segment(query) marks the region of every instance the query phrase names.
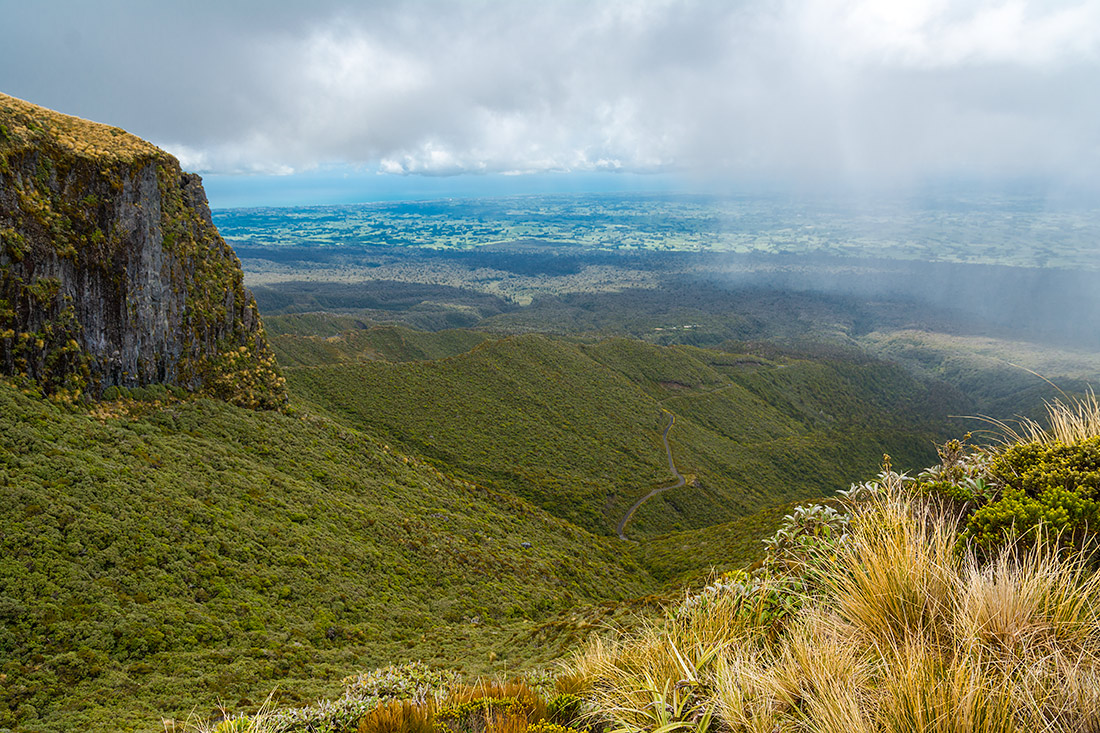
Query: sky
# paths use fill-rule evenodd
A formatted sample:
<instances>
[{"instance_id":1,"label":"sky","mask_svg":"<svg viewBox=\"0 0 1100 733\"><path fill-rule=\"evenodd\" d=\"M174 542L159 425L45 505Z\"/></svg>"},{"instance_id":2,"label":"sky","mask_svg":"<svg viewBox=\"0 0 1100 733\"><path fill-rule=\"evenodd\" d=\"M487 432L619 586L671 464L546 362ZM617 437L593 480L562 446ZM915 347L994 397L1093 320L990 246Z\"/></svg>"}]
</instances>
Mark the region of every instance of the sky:
<instances>
[{"instance_id":1,"label":"sky","mask_svg":"<svg viewBox=\"0 0 1100 733\"><path fill-rule=\"evenodd\" d=\"M53 109L120 126L174 153L185 168L203 174L213 206L316 203L489 193L588 190L711 190L776 186L894 188L943 181L1037 180L1067 190L1100 186L1100 0L757 0L541 0L361 2L254 0L126 1L0 0L6 31L0 50L0 91Z\"/></svg>"}]
</instances>

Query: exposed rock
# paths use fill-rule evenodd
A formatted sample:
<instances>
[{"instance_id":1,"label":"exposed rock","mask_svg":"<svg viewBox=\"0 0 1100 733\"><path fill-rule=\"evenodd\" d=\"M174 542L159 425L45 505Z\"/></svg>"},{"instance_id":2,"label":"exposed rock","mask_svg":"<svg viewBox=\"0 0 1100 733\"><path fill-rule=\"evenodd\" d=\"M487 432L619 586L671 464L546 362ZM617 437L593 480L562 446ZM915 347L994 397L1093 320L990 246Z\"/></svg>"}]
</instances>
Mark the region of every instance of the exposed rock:
<instances>
[{"instance_id":1,"label":"exposed rock","mask_svg":"<svg viewBox=\"0 0 1100 733\"><path fill-rule=\"evenodd\" d=\"M264 334L255 301L244 285L239 260L215 229L199 176L182 172L175 157L119 129L58 113L0 94L0 372L36 379L44 391L75 397L83 394L98 398L109 386L136 387L159 383L199 391L250 407L277 408L286 404L285 387Z\"/></svg>"}]
</instances>

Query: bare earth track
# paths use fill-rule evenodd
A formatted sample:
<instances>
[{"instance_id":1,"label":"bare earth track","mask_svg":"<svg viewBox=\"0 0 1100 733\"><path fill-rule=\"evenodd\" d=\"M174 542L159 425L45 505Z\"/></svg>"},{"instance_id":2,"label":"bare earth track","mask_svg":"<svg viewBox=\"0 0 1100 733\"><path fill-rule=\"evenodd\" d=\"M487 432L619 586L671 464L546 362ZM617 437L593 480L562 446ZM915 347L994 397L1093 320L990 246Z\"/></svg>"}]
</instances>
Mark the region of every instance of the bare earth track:
<instances>
[{"instance_id":1,"label":"bare earth track","mask_svg":"<svg viewBox=\"0 0 1100 733\"><path fill-rule=\"evenodd\" d=\"M669 417L669 422L663 432L662 437L671 472L676 476L677 482L671 485L658 488L651 491L632 505L620 520L616 529L618 537L622 540L627 540L624 531L627 524L638 508L649 499L658 494L668 490L684 486L686 482L684 477L678 470L674 462L668 438L669 433L675 422L675 416L667 410L663 410Z\"/></svg>"}]
</instances>

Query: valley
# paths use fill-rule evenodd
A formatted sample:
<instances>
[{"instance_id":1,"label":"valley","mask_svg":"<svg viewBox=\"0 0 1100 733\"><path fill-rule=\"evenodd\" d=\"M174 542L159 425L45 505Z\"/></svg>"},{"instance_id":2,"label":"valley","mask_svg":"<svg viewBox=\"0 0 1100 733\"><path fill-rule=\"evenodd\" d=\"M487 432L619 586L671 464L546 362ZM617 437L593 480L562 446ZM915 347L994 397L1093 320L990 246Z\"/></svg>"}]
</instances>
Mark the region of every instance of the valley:
<instances>
[{"instance_id":1,"label":"valley","mask_svg":"<svg viewBox=\"0 0 1100 733\"><path fill-rule=\"evenodd\" d=\"M288 381L301 406L317 409L402 447L467 480L519 496L591 532L612 535L619 519L636 500L668 481L668 462L661 438L668 409L679 417L672 443L679 469L695 476L691 486L655 497L639 510L631 526L635 534L652 535L729 521L776 503L826 494L877 467L884 452L915 466L934 458L933 443L949 431L946 405L934 391L891 365L844 360L772 357L680 346L663 347L623 338L583 343L528 334L484 341L467 352L439 360L393 362L378 358L285 368ZM275 349L302 354L311 337L274 336ZM356 343L356 331L343 343Z\"/></svg>"},{"instance_id":2,"label":"valley","mask_svg":"<svg viewBox=\"0 0 1100 733\"><path fill-rule=\"evenodd\" d=\"M670 471L676 478L676 483L653 489L630 506L619 520L615 530L620 540L627 540L625 533L626 526L641 505L658 494L685 486L686 480L675 465L674 459L668 437L671 430L675 424L675 415L664 411L669 420L661 436L668 461Z\"/></svg>"}]
</instances>

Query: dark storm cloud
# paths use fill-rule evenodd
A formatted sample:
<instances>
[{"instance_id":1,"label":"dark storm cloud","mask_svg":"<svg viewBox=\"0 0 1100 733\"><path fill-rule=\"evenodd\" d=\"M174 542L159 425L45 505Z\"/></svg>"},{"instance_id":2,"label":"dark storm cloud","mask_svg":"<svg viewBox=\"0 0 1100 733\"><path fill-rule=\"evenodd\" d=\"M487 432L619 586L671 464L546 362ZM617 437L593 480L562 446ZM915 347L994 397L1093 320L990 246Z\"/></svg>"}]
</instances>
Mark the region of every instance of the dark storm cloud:
<instances>
[{"instance_id":1,"label":"dark storm cloud","mask_svg":"<svg viewBox=\"0 0 1100 733\"><path fill-rule=\"evenodd\" d=\"M1040 175L1089 178L1100 163L1100 97L1094 93L1100 67L1100 6L1095 2L942 2L810 0L806 2L500 2L307 3L3 2L7 41L0 48L0 89L40 104L125 127L177 153L186 166L205 171L291 172L329 163L362 165L394 173L678 170L718 176L810 177L896 180L931 175Z\"/></svg>"}]
</instances>

